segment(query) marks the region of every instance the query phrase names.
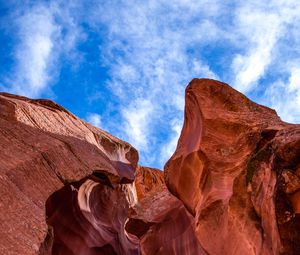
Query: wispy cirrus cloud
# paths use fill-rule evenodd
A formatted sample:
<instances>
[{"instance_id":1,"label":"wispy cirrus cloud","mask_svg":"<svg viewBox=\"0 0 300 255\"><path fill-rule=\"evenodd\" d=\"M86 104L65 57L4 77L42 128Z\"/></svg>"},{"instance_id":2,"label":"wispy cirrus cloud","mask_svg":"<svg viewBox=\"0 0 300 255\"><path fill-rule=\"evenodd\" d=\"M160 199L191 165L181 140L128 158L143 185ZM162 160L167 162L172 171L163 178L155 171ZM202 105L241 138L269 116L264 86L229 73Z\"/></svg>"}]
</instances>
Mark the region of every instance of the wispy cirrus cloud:
<instances>
[{"instance_id":1,"label":"wispy cirrus cloud","mask_svg":"<svg viewBox=\"0 0 300 255\"><path fill-rule=\"evenodd\" d=\"M291 32L291 27L298 23L297 12L300 6L294 1L273 1L266 3L256 1L251 3L235 1L231 4L220 3L219 1L173 1L169 3L145 1L141 4L134 1L116 1L99 5L90 21L96 25L104 25L108 31L105 43L101 45L102 61L110 68L110 77L107 81L107 85L110 89L120 100L121 113L120 117L125 129L112 127L111 131L128 140L140 150L142 160L151 164L150 160L164 162L160 155L153 156L158 147L163 151L174 151L176 144L178 127L182 125L182 113L184 102L184 89L189 80L195 77L205 77L225 80L244 93L249 93L256 90L259 82L272 72L276 74L281 73L277 63L286 58L281 50L287 43L283 39ZM151 109L139 106L142 100L146 102L151 102ZM221 55L215 54L207 55L207 49L213 52L223 48ZM271 84L264 84L258 88L266 92ZM268 104L272 106L279 107L274 104L269 99ZM287 75L292 70L286 70Z\"/></svg>"},{"instance_id":2,"label":"wispy cirrus cloud","mask_svg":"<svg viewBox=\"0 0 300 255\"><path fill-rule=\"evenodd\" d=\"M205 77L223 80L249 96L255 101L266 104L276 109L284 120L296 122L300 122L299 89L300 43L300 5L298 0L274 0L266 2L255 0L250 2L206 0L195 1L191 0L157 1L146 0L142 2L132 0L90 1L83 4L79 1L64 2L57 0L49 2L42 1L21 7L19 11L15 12L17 33L18 42L14 47L13 55L15 62L13 72L0 85L15 93L37 96L46 91L55 83L64 91L65 80L59 76L61 68L67 64L79 66L78 73L64 74L74 80L74 86L83 87L75 96L86 97L91 109L83 110L85 119L94 125L107 128L109 132L133 144L140 152L141 163L149 165L162 167L167 158L175 148L183 120L184 88L193 77ZM85 95L91 86L94 94ZM78 49L78 42L83 42Z\"/></svg>"},{"instance_id":3,"label":"wispy cirrus cloud","mask_svg":"<svg viewBox=\"0 0 300 255\"><path fill-rule=\"evenodd\" d=\"M149 138L147 136L147 132L148 128L151 124L152 120L149 117L149 115L152 115L154 108L151 102L147 100L143 99L135 99L134 104L130 104L130 106L122 110L122 115L125 121L123 128L127 135L128 133L132 143L139 148L143 150L148 149Z\"/></svg>"},{"instance_id":4,"label":"wispy cirrus cloud","mask_svg":"<svg viewBox=\"0 0 300 255\"><path fill-rule=\"evenodd\" d=\"M209 16L217 14L219 5L215 1L213 5L208 1L178 1L167 3L160 1L144 1L142 5L134 1L118 1L114 4L108 3L99 5L91 19L95 26L101 24L106 26L108 30L106 44L101 45L103 61L110 69L110 77L107 81L107 85L110 89L120 100L122 126L112 127L112 131L130 142L140 150L142 161L158 160L157 148L163 146L164 140L173 140L172 122L182 123L182 113L184 105L184 88L193 77L205 77L216 78L217 76L200 56L200 50L198 58L189 52L196 44L200 47L217 38L217 26L209 20ZM173 141L169 146L175 146Z\"/></svg>"},{"instance_id":5,"label":"wispy cirrus cloud","mask_svg":"<svg viewBox=\"0 0 300 255\"><path fill-rule=\"evenodd\" d=\"M8 75L4 87L11 92L32 97L37 97L44 91L48 89L55 80L59 74L59 68L61 64L59 59L62 54L72 56L72 51L78 39L82 37L79 30L69 12L71 8L63 9L61 4L54 3L41 2L33 5L25 5L14 13L9 19L15 29L16 43L13 54L15 63L12 74Z\"/></svg>"},{"instance_id":6,"label":"wispy cirrus cloud","mask_svg":"<svg viewBox=\"0 0 300 255\"><path fill-rule=\"evenodd\" d=\"M170 133L171 133L170 139L163 145L160 151L161 164L162 164L168 160L172 155L174 152L177 145L177 142L179 138L181 132L182 126L182 122L177 119L173 119L173 120L171 123L172 129Z\"/></svg>"},{"instance_id":7,"label":"wispy cirrus cloud","mask_svg":"<svg viewBox=\"0 0 300 255\"><path fill-rule=\"evenodd\" d=\"M300 123L300 68L298 62L297 65L290 68L289 78L285 81L280 79L275 82L268 87L265 92L265 96L266 98L264 102L276 109L279 114L285 121L293 123Z\"/></svg>"},{"instance_id":8,"label":"wispy cirrus cloud","mask_svg":"<svg viewBox=\"0 0 300 255\"><path fill-rule=\"evenodd\" d=\"M246 10L242 9L238 16L241 33L244 36L248 37L246 41L250 46L246 47L247 51L244 55L237 54L233 60L232 65L235 76L235 85L237 89L245 93L250 91L257 82L264 74L267 67L272 61L272 52L276 44L280 34L281 27L280 20L277 15L266 13L258 10L253 12L246 8Z\"/></svg>"},{"instance_id":9,"label":"wispy cirrus cloud","mask_svg":"<svg viewBox=\"0 0 300 255\"><path fill-rule=\"evenodd\" d=\"M98 127L99 128L103 128L102 126L101 115L100 115L96 113L88 113L87 118L86 117L87 122L88 122L94 126Z\"/></svg>"},{"instance_id":10,"label":"wispy cirrus cloud","mask_svg":"<svg viewBox=\"0 0 300 255\"><path fill-rule=\"evenodd\" d=\"M261 91L256 99L257 101L270 106L277 110L281 118L286 121L295 122L300 122L300 113L299 94L300 80L298 79L300 62L300 48L299 44L300 30L300 18L298 14L300 11L300 4L296 1L288 0L290 1L272 1L265 3L256 1L251 3L245 3L239 7L236 16L237 24L236 28L239 39L237 40L244 49L244 53L237 53L232 62L232 66L234 78L232 84L239 90L245 93L255 91Z\"/></svg>"},{"instance_id":11,"label":"wispy cirrus cloud","mask_svg":"<svg viewBox=\"0 0 300 255\"><path fill-rule=\"evenodd\" d=\"M59 40L60 32L60 27L55 24L54 18L52 13L42 6L38 6L17 18L18 33L19 41L15 51L15 58L17 63L16 65L14 78L12 82L13 84L11 90L19 94L25 94L33 97L38 95L42 89L44 89L51 80L51 75L49 75L49 70L55 58L53 51L55 46L55 41Z\"/></svg>"},{"instance_id":12,"label":"wispy cirrus cloud","mask_svg":"<svg viewBox=\"0 0 300 255\"><path fill-rule=\"evenodd\" d=\"M250 3L246 3L239 5L235 12L235 18L236 26L233 27L234 34L236 35L240 50L245 51L242 53L237 53L232 62L232 68L234 77L233 84L237 89L245 93L250 92L255 89L259 81L263 78L270 72L277 72L275 64L286 59L291 59L290 55L285 56L282 50L282 46L292 43L284 40L289 33L291 36L291 25L299 24L299 17L300 5L295 1L270 1L266 3L259 1L255 1ZM272 70L267 69L272 65Z\"/></svg>"}]
</instances>

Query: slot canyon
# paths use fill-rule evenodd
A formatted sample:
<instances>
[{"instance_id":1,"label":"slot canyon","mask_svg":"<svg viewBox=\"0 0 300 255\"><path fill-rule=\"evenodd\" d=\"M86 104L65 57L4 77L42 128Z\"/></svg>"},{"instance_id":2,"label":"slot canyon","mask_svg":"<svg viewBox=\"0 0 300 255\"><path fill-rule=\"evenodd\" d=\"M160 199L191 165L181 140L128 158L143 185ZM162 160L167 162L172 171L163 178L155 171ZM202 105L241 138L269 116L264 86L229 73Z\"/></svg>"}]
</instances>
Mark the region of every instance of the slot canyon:
<instances>
[{"instance_id":1,"label":"slot canyon","mask_svg":"<svg viewBox=\"0 0 300 255\"><path fill-rule=\"evenodd\" d=\"M274 110L255 103L225 83L208 79L193 79L188 85L185 92L184 122L175 152L161 170L139 165L138 151L128 143L80 119L61 106L52 101L43 99L33 99L6 93L0 93L0 254L77 255L253 255L271 255L275 254L294 255L300 254L300 125L283 122Z\"/></svg>"}]
</instances>

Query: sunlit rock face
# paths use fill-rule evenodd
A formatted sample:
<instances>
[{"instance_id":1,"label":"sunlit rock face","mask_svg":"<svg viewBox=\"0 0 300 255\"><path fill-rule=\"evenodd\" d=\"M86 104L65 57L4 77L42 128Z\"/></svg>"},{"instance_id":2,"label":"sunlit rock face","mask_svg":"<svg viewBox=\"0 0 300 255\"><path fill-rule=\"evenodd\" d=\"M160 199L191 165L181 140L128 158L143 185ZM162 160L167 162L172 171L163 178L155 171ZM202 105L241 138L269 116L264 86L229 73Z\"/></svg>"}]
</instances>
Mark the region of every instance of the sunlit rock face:
<instances>
[{"instance_id":1,"label":"sunlit rock face","mask_svg":"<svg viewBox=\"0 0 300 255\"><path fill-rule=\"evenodd\" d=\"M160 186L164 185L164 175L162 171L157 169L139 166L136 172L135 179L135 183L137 195L139 201L143 199L148 193Z\"/></svg>"},{"instance_id":2,"label":"sunlit rock face","mask_svg":"<svg viewBox=\"0 0 300 255\"><path fill-rule=\"evenodd\" d=\"M62 107L49 100L35 100L0 92L0 254L79 255L179 255L300 254L300 126L282 122L273 110L254 103L226 84L208 79L194 79L187 87L184 125L175 153L165 166L165 171L146 167L138 166L138 152L129 144L81 120Z\"/></svg>"},{"instance_id":3,"label":"sunlit rock face","mask_svg":"<svg viewBox=\"0 0 300 255\"><path fill-rule=\"evenodd\" d=\"M203 249L209 254L300 254L300 217L299 213L300 195L299 171L300 167L300 125L294 125L282 122L275 111L260 105L256 104L226 84L208 79L194 79L186 89L186 99L184 125L178 143L176 151L165 166L165 175L166 183L170 191L183 202L185 206L195 219L195 229L198 240Z\"/></svg>"}]
</instances>

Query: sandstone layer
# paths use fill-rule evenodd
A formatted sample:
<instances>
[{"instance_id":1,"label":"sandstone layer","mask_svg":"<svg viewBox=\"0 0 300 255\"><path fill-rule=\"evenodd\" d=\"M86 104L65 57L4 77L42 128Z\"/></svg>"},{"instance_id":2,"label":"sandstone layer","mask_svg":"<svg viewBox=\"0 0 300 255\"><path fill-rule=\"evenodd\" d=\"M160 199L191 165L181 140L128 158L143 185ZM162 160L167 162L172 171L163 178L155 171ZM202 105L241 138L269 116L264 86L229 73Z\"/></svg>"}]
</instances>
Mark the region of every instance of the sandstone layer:
<instances>
[{"instance_id":1,"label":"sandstone layer","mask_svg":"<svg viewBox=\"0 0 300 255\"><path fill-rule=\"evenodd\" d=\"M280 120L275 111L253 102L226 84L209 79L194 79L186 89L184 126L175 152L165 166L165 171L138 166L138 152L129 144L81 120L62 107L49 100L35 100L0 92L0 254L104 255L177 255L300 254L300 125L289 124Z\"/></svg>"}]
</instances>

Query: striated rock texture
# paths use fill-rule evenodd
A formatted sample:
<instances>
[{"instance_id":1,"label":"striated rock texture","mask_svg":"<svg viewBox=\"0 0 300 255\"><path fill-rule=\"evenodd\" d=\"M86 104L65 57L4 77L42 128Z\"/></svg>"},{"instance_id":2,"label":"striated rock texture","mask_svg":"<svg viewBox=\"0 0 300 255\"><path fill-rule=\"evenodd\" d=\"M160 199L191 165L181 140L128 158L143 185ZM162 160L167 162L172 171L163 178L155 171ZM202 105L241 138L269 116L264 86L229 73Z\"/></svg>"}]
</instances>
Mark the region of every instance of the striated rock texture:
<instances>
[{"instance_id":1,"label":"striated rock texture","mask_svg":"<svg viewBox=\"0 0 300 255\"><path fill-rule=\"evenodd\" d=\"M127 218L127 211L130 205L135 203L137 198L133 181L138 159L138 152L127 143L120 140L84 122L73 115L60 106L48 100L31 100L27 98L1 93L0 98L0 231L0 254L56 254L138 254L139 250L136 240L128 238L124 230L124 225Z\"/></svg>"},{"instance_id":2,"label":"striated rock texture","mask_svg":"<svg viewBox=\"0 0 300 255\"><path fill-rule=\"evenodd\" d=\"M186 99L184 125L178 143L176 151L165 166L165 180L170 191L183 202L185 206L195 219L195 231L200 244L207 254L300 254L300 178L300 125L294 125L282 122L275 111L253 102L226 84L208 79L193 79L186 89Z\"/></svg>"},{"instance_id":3,"label":"striated rock texture","mask_svg":"<svg viewBox=\"0 0 300 255\"><path fill-rule=\"evenodd\" d=\"M226 84L209 79L194 79L187 87L184 125L175 153L167 163L163 171L138 165L138 152L129 144L81 120L54 102L47 100L35 100L0 92L0 254L79 255L175 255L179 255L300 254L300 126L282 122L274 110L254 103Z\"/></svg>"},{"instance_id":4,"label":"striated rock texture","mask_svg":"<svg viewBox=\"0 0 300 255\"><path fill-rule=\"evenodd\" d=\"M168 254L196 254L202 250L195 235L193 218L189 214L180 200L170 194L164 183L164 176L161 170L137 166L138 152L128 144L86 123L50 100L34 100L1 92L0 97L0 186L0 254L17 254L90 255L103 254L107 255Z\"/></svg>"},{"instance_id":5,"label":"striated rock texture","mask_svg":"<svg viewBox=\"0 0 300 255\"><path fill-rule=\"evenodd\" d=\"M164 176L163 172L157 169L139 166L136 172L135 179L135 183L138 200L142 200L148 193L160 186L164 185Z\"/></svg>"}]
</instances>

